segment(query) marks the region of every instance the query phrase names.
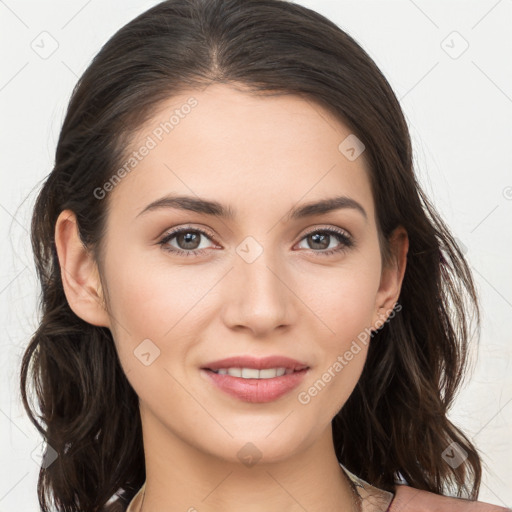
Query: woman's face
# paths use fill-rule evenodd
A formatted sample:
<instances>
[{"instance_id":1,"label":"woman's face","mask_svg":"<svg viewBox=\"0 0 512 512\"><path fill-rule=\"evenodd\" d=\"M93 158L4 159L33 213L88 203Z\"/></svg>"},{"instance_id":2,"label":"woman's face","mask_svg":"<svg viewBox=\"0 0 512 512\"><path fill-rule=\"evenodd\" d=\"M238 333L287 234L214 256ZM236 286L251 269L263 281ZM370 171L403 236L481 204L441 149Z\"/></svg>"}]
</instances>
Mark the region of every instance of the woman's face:
<instances>
[{"instance_id":1,"label":"woman's face","mask_svg":"<svg viewBox=\"0 0 512 512\"><path fill-rule=\"evenodd\" d=\"M222 85L213 85L200 92L193 91L169 99L136 136L125 166L100 192L110 204L101 273L109 308L109 323L124 371L139 397L144 430L155 429L208 455L235 461L250 456L276 462L305 449L330 433L330 422L349 397L361 373L367 353L370 329L387 316L398 296L400 276L383 272L370 182L362 148L349 130L318 105L295 96L259 97ZM246 367L243 376L212 374L211 362L242 356L259 359L277 355L297 361L294 375L255 380L254 361L219 363L220 368ZM341 197L335 208L327 209L303 206ZM288 367L280 361L269 362L273 368ZM177 228L187 228L182 234L167 236ZM177 196L190 199L171 202ZM259 377L274 375L268 370Z\"/></svg>"}]
</instances>

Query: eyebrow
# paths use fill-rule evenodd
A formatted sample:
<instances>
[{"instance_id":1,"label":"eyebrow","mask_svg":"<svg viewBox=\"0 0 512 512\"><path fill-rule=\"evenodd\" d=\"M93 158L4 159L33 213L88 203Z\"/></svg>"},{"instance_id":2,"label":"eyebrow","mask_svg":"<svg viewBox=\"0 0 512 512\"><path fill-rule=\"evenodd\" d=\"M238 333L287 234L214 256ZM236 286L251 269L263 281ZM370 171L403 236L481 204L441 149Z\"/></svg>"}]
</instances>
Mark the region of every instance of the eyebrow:
<instances>
[{"instance_id":1,"label":"eyebrow","mask_svg":"<svg viewBox=\"0 0 512 512\"><path fill-rule=\"evenodd\" d=\"M174 208L213 216L225 219L232 220L236 217L235 212L230 206L225 206L218 202L213 200L208 200L191 196L184 196L168 195L154 201L145 207L136 217L141 216L151 211L167 208ZM316 215L319 215L342 209L352 209L357 211L367 220L367 213L361 204L352 198L345 196L334 197L307 203L292 208L285 216L287 220L296 220Z\"/></svg>"}]
</instances>

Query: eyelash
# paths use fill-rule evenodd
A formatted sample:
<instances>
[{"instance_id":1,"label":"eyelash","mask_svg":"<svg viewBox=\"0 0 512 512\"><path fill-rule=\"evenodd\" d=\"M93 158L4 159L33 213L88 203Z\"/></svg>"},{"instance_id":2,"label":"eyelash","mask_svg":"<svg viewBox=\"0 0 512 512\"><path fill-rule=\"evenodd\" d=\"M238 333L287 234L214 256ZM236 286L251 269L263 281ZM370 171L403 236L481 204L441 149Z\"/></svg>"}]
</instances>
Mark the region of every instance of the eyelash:
<instances>
[{"instance_id":1,"label":"eyelash","mask_svg":"<svg viewBox=\"0 0 512 512\"><path fill-rule=\"evenodd\" d=\"M199 233L211 239L214 238L212 234L202 229L187 227L181 227L170 232L158 243L166 251L174 254L178 256L190 257L191 256L200 256L207 250L203 249L199 249L187 251L174 248L170 248L167 245L169 241L181 233L186 232L194 232ZM321 251L311 250L315 253L317 253L322 256L329 256L335 253L341 253L351 248L354 244L352 238L343 231L335 228L318 229L318 228L304 234L300 241L312 234L319 233L334 235L338 238L341 243L340 247Z\"/></svg>"}]
</instances>

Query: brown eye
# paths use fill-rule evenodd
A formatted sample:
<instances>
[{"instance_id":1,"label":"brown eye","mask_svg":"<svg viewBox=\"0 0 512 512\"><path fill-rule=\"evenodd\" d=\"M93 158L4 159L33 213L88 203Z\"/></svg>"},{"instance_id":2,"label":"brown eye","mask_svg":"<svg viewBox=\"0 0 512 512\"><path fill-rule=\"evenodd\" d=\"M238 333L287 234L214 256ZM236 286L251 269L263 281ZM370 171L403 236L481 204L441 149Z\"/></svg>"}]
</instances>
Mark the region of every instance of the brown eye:
<instances>
[{"instance_id":1,"label":"brown eye","mask_svg":"<svg viewBox=\"0 0 512 512\"><path fill-rule=\"evenodd\" d=\"M329 255L346 250L354 244L351 237L344 232L333 229L323 229L319 230L317 229L306 234L302 240L306 240L309 249L322 255ZM338 246L334 247L330 247L333 239L334 238L338 240Z\"/></svg>"},{"instance_id":2,"label":"brown eye","mask_svg":"<svg viewBox=\"0 0 512 512\"><path fill-rule=\"evenodd\" d=\"M201 238L204 237L211 240L211 235L205 231L195 228L186 227L174 230L166 235L159 243L166 251L182 256L197 256L203 254L205 248L199 248L201 243ZM170 243L174 238L176 246Z\"/></svg>"},{"instance_id":3,"label":"brown eye","mask_svg":"<svg viewBox=\"0 0 512 512\"><path fill-rule=\"evenodd\" d=\"M200 243L201 235L196 232L186 231L188 232L182 232L176 235L175 234L176 242L180 249L193 250L197 249Z\"/></svg>"}]
</instances>

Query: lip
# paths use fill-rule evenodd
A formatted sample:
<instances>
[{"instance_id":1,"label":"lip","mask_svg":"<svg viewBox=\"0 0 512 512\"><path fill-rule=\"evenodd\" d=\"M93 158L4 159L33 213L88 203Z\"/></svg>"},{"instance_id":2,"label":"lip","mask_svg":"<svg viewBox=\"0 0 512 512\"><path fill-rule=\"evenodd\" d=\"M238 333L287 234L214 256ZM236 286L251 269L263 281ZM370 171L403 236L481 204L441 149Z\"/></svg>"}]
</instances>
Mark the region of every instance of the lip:
<instances>
[{"instance_id":1,"label":"lip","mask_svg":"<svg viewBox=\"0 0 512 512\"><path fill-rule=\"evenodd\" d=\"M288 357L275 355L258 358L250 356L242 355L227 358L204 364L201 369L217 370L221 368L239 368L266 369L283 367L290 370L296 371L308 368L307 364L290 358Z\"/></svg>"},{"instance_id":2,"label":"lip","mask_svg":"<svg viewBox=\"0 0 512 512\"><path fill-rule=\"evenodd\" d=\"M293 373L277 377L266 379L246 379L225 374L225 375L215 373L208 369L201 369L201 374L206 376L207 379L220 390L236 398L246 402L257 403L264 403L274 401L288 393L298 386L309 371L309 369L300 370Z\"/></svg>"},{"instance_id":3,"label":"lip","mask_svg":"<svg viewBox=\"0 0 512 512\"><path fill-rule=\"evenodd\" d=\"M310 369L307 364L287 357L279 356L270 356L262 358L256 358L249 356L236 356L205 364L200 370L203 376L217 388L229 395L246 402L255 403L266 403L276 400L290 392L301 383ZM211 370L230 367L259 369L278 368L285 368L294 372L277 377L266 379L247 379L224 374L218 374Z\"/></svg>"}]
</instances>

